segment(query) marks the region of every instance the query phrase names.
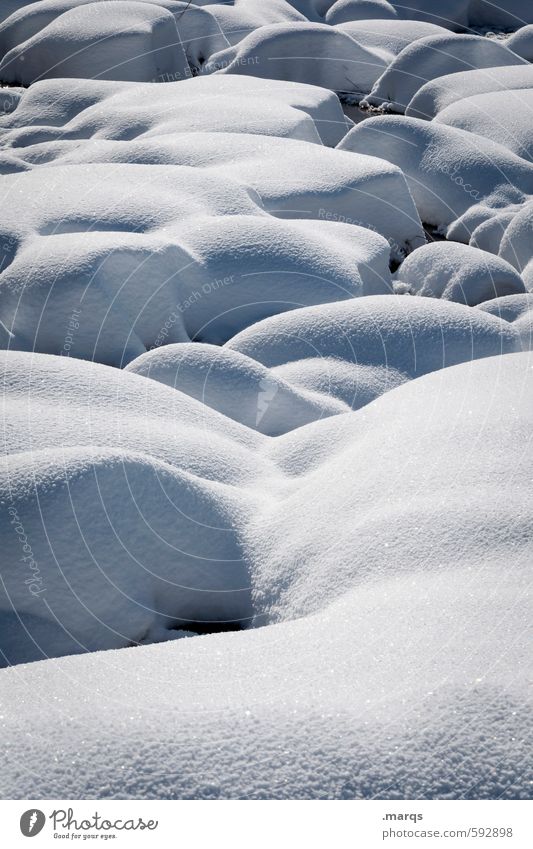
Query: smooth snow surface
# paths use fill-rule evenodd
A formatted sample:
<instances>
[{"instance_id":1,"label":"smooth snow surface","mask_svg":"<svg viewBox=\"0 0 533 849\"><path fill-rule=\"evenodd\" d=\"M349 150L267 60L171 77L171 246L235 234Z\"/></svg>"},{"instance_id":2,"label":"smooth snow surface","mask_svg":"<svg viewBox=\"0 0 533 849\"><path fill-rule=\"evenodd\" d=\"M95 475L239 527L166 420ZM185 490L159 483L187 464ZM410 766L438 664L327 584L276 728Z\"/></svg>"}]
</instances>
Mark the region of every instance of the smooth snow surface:
<instances>
[{"instance_id":1,"label":"smooth snow surface","mask_svg":"<svg viewBox=\"0 0 533 849\"><path fill-rule=\"evenodd\" d=\"M517 295L525 291L523 280L513 267L499 257L473 247L451 242L435 242L423 247L407 258L398 271L396 279L404 284L412 292L423 296L441 298L473 306L485 301L507 295Z\"/></svg>"},{"instance_id":2,"label":"smooth snow surface","mask_svg":"<svg viewBox=\"0 0 533 849\"><path fill-rule=\"evenodd\" d=\"M533 4L527 0L335 0L4 0L0 5L0 339L2 456L0 466L0 715L5 749L0 796L7 798L240 798L531 799L530 573L532 560L533 290Z\"/></svg>"},{"instance_id":3,"label":"smooth snow surface","mask_svg":"<svg viewBox=\"0 0 533 849\"><path fill-rule=\"evenodd\" d=\"M404 48L384 72L364 102L369 105L383 107L395 112L404 112L409 103L423 85L434 78L465 70L490 68L525 64L525 60L513 53L496 41L472 35L453 35L446 34L425 37Z\"/></svg>"}]
</instances>

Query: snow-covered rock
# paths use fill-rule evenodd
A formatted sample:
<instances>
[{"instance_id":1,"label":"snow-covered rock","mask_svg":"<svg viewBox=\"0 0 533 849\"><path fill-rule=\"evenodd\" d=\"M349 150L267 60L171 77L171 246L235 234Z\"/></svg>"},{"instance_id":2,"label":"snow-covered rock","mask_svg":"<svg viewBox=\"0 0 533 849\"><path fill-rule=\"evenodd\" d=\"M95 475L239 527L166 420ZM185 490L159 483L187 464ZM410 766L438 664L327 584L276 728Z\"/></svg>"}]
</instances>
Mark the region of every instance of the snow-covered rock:
<instances>
[{"instance_id":1,"label":"snow-covered rock","mask_svg":"<svg viewBox=\"0 0 533 849\"><path fill-rule=\"evenodd\" d=\"M419 89L406 108L405 113L407 117L424 118L430 120L450 105L460 100L476 95L492 92L533 88L533 68L529 65L519 65L458 72L442 76L428 82Z\"/></svg>"},{"instance_id":2,"label":"snow-covered rock","mask_svg":"<svg viewBox=\"0 0 533 849\"><path fill-rule=\"evenodd\" d=\"M434 24L412 20L348 20L343 23L331 21L366 48L378 52L389 64L407 46L417 40L432 35L447 34L445 29ZM332 15L337 6L345 0L339 0L330 10L325 18L329 23L328 16Z\"/></svg>"},{"instance_id":3,"label":"snow-covered rock","mask_svg":"<svg viewBox=\"0 0 533 849\"><path fill-rule=\"evenodd\" d=\"M395 276L396 280L403 283L412 292L422 296L446 299L473 306L485 301L507 295L516 295L525 292L524 284L520 276L510 264L499 257L482 250L462 244L449 242L434 242L415 251L402 263Z\"/></svg>"},{"instance_id":4,"label":"snow-covered rock","mask_svg":"<svg viewBox=\"0 0 533 849\"><path fill-rule=\"evenodd\" d=\"M201 8L196 4L189 4L178 0L134 0L138 3L146 3L166 9L174 15L175 38L185 49L190 68L198 68L210 54L227 46L228 42L216 19L208 10ZM100 5L100 13L106 15L110 12L109 3L122 0L41 0L24 6L0 24L0 58L13 49L17 48L47 27L65 12L80 6L97 3ZM40 49L47 47L50 36L54 38L55 27L50 32L44 34Z\"/></svg>"},{"instance_id":5,"label":"snow-covered rock","mask_svg":"<svg viewBox=\"0 0 533 849\"><path fill-rule=\"evenodd\" d=\"M517 269L520 273L528 290L533 292L533 200L522 206L513 217L506 228L501 240L499 250L499 255Z\"/></svg>"},{"instance_id":6,"label":"snow-covered rock","mask_svg":"<svg viewBox=\"0 0 533 849\"><path fill-rule=\"evenodd\" d=\"M474 95L458 101L437 114L434 121L471 132L492 140L502 145L517 155L531 162L533 161L533 140L531 130L531 118L533 107L533 89L511 90Z\"/></svg>"},{"instance_id":7,"label":"snow-covered rock","mask_svg":"<svg viewBox=\"0 0 533 849\"><path fill-rule=\"evenodd\" d=\"M251 563L257 606L283 623L238 634L223 634L82 657L72 657L5 670L0 674L5 758L0 777L0 794L7 798L169 798L488 798L528 798L531 716L528 585L531 455L526 443L531 424L531 358L520 354L459 365L398 388L359 412L309 426L276 440L274 456L289 485L261 509L244 543ZM73 480L74 495L91 480L88 472ZM47 496L62 506L67 503L60 491ZM137 516L134 541L144 532ZM35 710L35 697L48 709ZM163 481L170 490L173 471ZM299 611L305 618L288 622Z\"/></svg>"},{"instance_id":8,"label":"snow-covered rock","mask_svg":"<svg viewBox=\"0 0 533 849\"><path fill-rule=\"evenodd\" d=\"M391 4L396 10L400 18L424 21L453 30L460 29L467 25L470 8L472 0L447 0L443 3L436 5L434 0L410 0L406 2L402 0L390 0Z\"/></svg>"},{"instance_id":9,"label":"snow-covered rock","mask_svg":"<svg viewBox=\"0 0 533 849\"><path fill-rule=\"evenodd\" d=\"M493 218L498 218L509 213L514 216L533 192L533 165L491 140L440 123L396 116L385 116L368 119L352 129L339 145L339 149L357 152L372 150L373 154L399 166L404 173L422 221L437 227L451 239L468 243L479 226ZM510 263L520 271L515 262Z\"/></svg>"},{"instance_id":10,"label":"snow-covered rock","mask_svg":"<svg viewBox=\"0 0 533 849\"><path fill-rule=\"evenodd\" d=\"M179 40L174 17L168 10L150 3L138 3L134 0L114 0L105 4L105 14L102 3L94 2L80 5L63 13L37 33L8 52L0 63L0 77L4 82L28 85L38 80L54 77L86 77L115 80L156 82L168 79L185 79L191 74L183 47Z\"/></svg>"},{"instance_id":11,"label":"snow-covered rock","mask_svg":"<svg viewBox=\"0 0 533 849\"><path fill-rule=\"evenodd\" d=\"M515 54L497 41L473 35L453 35L449 34L429 36L417 40L402 50L377 81L369 96L364 99L363 104L385 108L391 111L403 113L420 88L430 80L460 71L526 64L525 60Z\"/></svg>"},{"instance_id":12,"label":"snow-covered rock","mask_svg":"<svg viewBox=\"0 0 533 849\"><path fill-rule=\"evenodd\" d=\"M229 341L225 347L240 352L270 368L301 360L331 358L366 366L390 368L412 378L465 361L521 350L515 330L502 321L480 319L481 313L463 305L439 300L404 296L376 296L293 311L255 323Z\"/></svg>"},{"instance_id":13,"label":"snow-covered rock","mask_svg":"<svg viewBox=\"0 0 533 849\"><path fill-rule=\"evenodd\" d=\"M511 50L529 62L533 62L533 23L520 28L509 37L506 42L506 46Z\"/></svg>"},{"instance_id":14,"label":"snow-covered rock","mask_svg":"<svg viewBox=\"0 0 533 849\"><path fill-rule=\"evenodd\" d=\"M125 369L176 388L248 427L273 437L321 418L348 411L351 407L342 400L337 400L334 393L311 391L279 376L251 358L225 347L221 348L205 344L181 343L152 350L129 363Z\"/></svg>"},{"instance_id":15,"label":"snow-covered rock","mask_svg":"<svg viewBox=\"0 0 533 849\"><path fill-rule=\"evenodd\" d=\"M12 335L9 347L61 354L72 314L81 313L68 348L71 355L122 366L151 346L194 339L220 345L247 325L279 311L322 302L390 291L389 243L371 230L338 221L276 219L263 211L257 194L236 182L201 169L166 165L96 164L37 169L3 178L5 203L2 225L3 272L0 276L0 307L3 323ZM54 185L54 203L50 203L50 185Z\"/></svg>"},{"instance_id":16,"label":"snow-covered rock","mask_svg":"<svg viewBox=\"0 0 533 849\"><path fill-rule=\"evenodd\" d=\"M385 59L378 52L367 49L341 29L323 24L302 22L264 26L251 33L236 45L214 54L202 69L202 73L235 74L252 74L257 77L304 82L328 88L345 97L356 98L368 93L386 65Z\"/></svg>"},{"instance_id":17,"label":"snow-covered rock","mask_svg":"<svg viewBox=\"0 0 533 849\"><path fill-rule=\"evenodd\" d=\"M397 18L397 13L392 4L385 0L336 0L332 3L328 3L328 7L325 13L324 18L327 24L336 25L347 22L365 21L370 21L374 23L381 20L389 22Z\"/></svg>"},{"instance_id":18,"label":"snow-covered rock","mask_svg":"<svg viewBox=\"0 0 533 849\"><path fill-rule=\"evenodd\" d=\"M208 11L216 21L226 43L218 49L220 50L238 43L253 31L266 25L290 22L306 22L310 14L312 20L316 19L310 4L308 4L310 8L303 13L286 0L268 0L268 4L260 0L234 0L234 3L217 3L209 4ZM253 74L253 67L250 67L249 72ZM211 50L209 55L213 54L217 50Z\"/></svg>"},{"instance_id":19,"label":"snow-covered rock","mask_svg":"<svg viewBox=\"0 0 533 849\"><path fill-rule=\"evenodd\" d=\"M61 140L14 149L0 156L0 171L8 174L40 165L76 165L103 162L179 165L193 166L235 180L259 193L264 208L277 217L331 221L366 227L384 236L389 241L391 257L399 262L407 252L425 242L425 236L404 177L400 170L378 158L332 151L316 144L259 135L210 133L166 135L143 137L128 142L94 139L89 141Z\"/></svg>"},{"instance_id":20,"label":"snow-covered rock","mask_svg":"<svg viewBox=\"0 0 533 849\"><path fill-rule=\"evenodd\" d=\"M145 378L66 357L9 352L2 355L4 457L1 467L1 533L5 556L1 608L4 662L14 663L53 655L107 648L153 638L180 619L229 619L250 615L249 583L239 550L238 530L246 506L237 485L254 479L262 465L253 432L240 427L189 397Z\"/></svg>"},{"instance_id":21,"label":"snow-covered rock","mask_svg":"<svg viewBox=\"0 0 533 849\"><path fill-rule=\"evenodd\" d=\"M507 321L513 324L514 329L519 332L522 346L525 351L533 350L533 292L522 295L508 295L479 305L479 308L488 313L499 317L503 320Z\"/></svg>"},{"instance_id":22,"label":"snow-covered rock","mask_svg":"<svg viewBox=\"0 0 533 849\"><path fill-rule=\"evenodd\" d=\"M251 77L213 76L154 86L92 80L50 80L35 84L26 92L14 114L5 118L2 123L4 145L23 146L38 142L59 139L99 137L127 141L151 131L153 135L181 132L235 132L294 137L333 146L344 136L350 124L344 116L338 98L331 92L314 86L273 80L262 80Z\"/></svg>"}]
</instances>

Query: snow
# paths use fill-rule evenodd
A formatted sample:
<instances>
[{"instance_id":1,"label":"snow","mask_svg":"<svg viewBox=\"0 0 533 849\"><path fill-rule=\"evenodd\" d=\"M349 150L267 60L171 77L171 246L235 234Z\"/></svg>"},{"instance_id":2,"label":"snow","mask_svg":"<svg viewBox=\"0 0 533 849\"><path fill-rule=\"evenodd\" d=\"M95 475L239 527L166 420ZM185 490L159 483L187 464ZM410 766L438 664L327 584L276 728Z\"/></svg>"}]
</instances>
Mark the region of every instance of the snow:
<instances>
[{"instance_id":1,"label":"snow","mask_svg":"<svg viewBox=\"0 0 533 849\"><path fill-rule=\"evenodd\" d=\"M128 0L117 0L106 5L104 15L100 3L88 3L66 11L37 33L8 52L0 63L0 78L6 82L27 85L48 77L78 77L86 75L102 79L138 81L155 81L169 75L175 80L191 75L184 50L176 37L176 27L173 15L168 11L153 4L132 2Z\"/></svg>"},{"instance_id":2,"label":"snow","mask_svg":"<svg viewBox=\"0 0 533 849\"><path fill-rule=\"evenodd\" d=\"M195 401L156 382L71 358L11 352L3 354L4 402L8 411L4 423L5 458L2 467L2 532L8 568L3 570L2 610L13 622L4 656L12 663L53 655L121 646L146 638L177 620L241 618L250 613L248 583L232 526L245 507L235 492L235 484L255 476L262 463L254 457L254 441L246 428L227 427L227 420ZM20 532L30 541L38 563L41 585L33 593L21 579L21 570L33 574L20 560ZM210 448L202 445L208 434ZM37 590L46 588L46 599Z\"/></svg>"},{"instance_id":3,"label":"snow","mask_svg":"<svg viewBox=\"0 0 533 849\"><path fill-rule=\"evenodd\" d=\"M503 320L507 321L513 324L514 329L519 332L522 346L524 351L533 350L533 293L529 293L522 295L511 295L505 296L480 304L479 308L488 313L499 317Z\"/></svg>"},{"instance_id":4,"label":"snow","mask_svg":"<svg viewBox=\"0 0 533 849\"><path fill-rule=\"evenodd\" d=\"M531 249L533 229L533 201L524 204L508 224L503 235L499 248L499 255L520 271L523 279L528 290L533 291L533 258Z\"/></svg>"},{"instance_id":5,"label":"snow","mask_svg":"<svg viewBox=\"0 0 533 849\"><path fill-rule=\"evenodd\" d=\"M470 70L445 75L428 82L419 89L408 105L405 111L406 116L411 117L431 119L448 106L458 101L474 95L492 92L533 88L533 68L529 65L524 66L505 66L494 69Z\"/></svg>"},{"instance_id":6,"label":"snow","mask_svg":"<svg viewBox=\"0 0 533 849\"><path fill-rule=\"evenodd\" d=\"M346 96L358 97L369 91L385 65L385 59L377 52L367 49L341 29L323 24L303 22L273 24L254 31L236 45L214 54L202 69L202 73L235 74L248 74L252 72L254 76L305 82L331 89Z\"/></svg>"},{"instance_id":7,"label":"snow","mask_svg":"<svg viewBox=\"0 0 533 849\"><path fill-rule=\"evenodd\" d=\"M533 25L529 24L520 28L510 36L506 43L506 46L518 55L525 59L529 62L533 61Z\"/></svg>"},{"instance_id":8,"label":"snow","mask_svg":"<svg viewBox=\"0 0 533 849\"><path fill-rule=\"evenodd\" d=\"M518 295L526 290L520 276L509 263L494 255L470 246L448 242L434 242L419 249L410 255L400 267L395 277L396 281L403 283L414 293L424 296L445 299L474 306L484 301L508 295Z\"/></svg>"},{"instance_id":9,"label":"snow","mask_svg":"<svg viewBox=\"0 0 533 849\"><path fill-rule=\"evenodd\" d=\"M262 433L275 436L323 417L348 411L351 407L341 400L336 401L331 392L313 392L295 385L248 357L230 349L203 344L190 343L165 346L148 352L128 364L127 370L168 385L195 398L231 418Z\"/></svg>"},{"instance_id":10,"label":"snow","mask_svg":"<svg viewBox=\"0 0 533 849\"><path fill-rule=\"evenodd\" d=\"M425 242L424 232L403 175L396 167L374 158L330 151L319 145L274 137L264 138L259 135L207 133L201 135L165 133L162 137L144 137L129 142L95 139L86 143L76 140L61 140L33 145L0 156L0 170L8 174L38 164L68 165L107 162L192 166L234 180L257 192L265 209L275 217L318 220L366 227L388 239L392 258L399 260L410 250ZM360 236L367 241L371 236L367 233Z\"/></svg>"},{"instance_id":11,"label":"snow","mask_svg":"<svg viewBox=\"0 0 533 849\"><path fill-rule=\"evenodd\" d=\"M480 94L459 100L437 114L434 120L452 127L456 127L495 141L529 162L533 161L533 143L530 130L530 117L533 104L533 89L517 90L510 90Z\"/></svg>"},{"instance_id":12,"label":"snow","mask_svg":"<svg viewBox=\"0 0 533 849\"><path fill-rule=\"evenodd\" d=\"M120 366L162 341L183 342L194 338L219 345L250 323L289 308L390 291L389 246L384 238L364 228L334 221L276 219L262 210L258 196L235 182L195 168L159 165L100 164L87 167L67 166L36 170L4 177L4 191L17 215L5 213L3 225L5 258L0 293L4 324L14 336L13 347L26 349L26 340L33 339L33 350L62 354L69 321L75 311L81 315L68 354ZM54 177L55 203L51 205L48 190L50 172Z\"/></svg>"},{"instance_id":13,"label":"snow","mask_svg":"<svg viewBox=\"0 0 533 849\"><path fill-rule=\"evenodd\" d=\"M525 530L532 517L524 440L531 425L531 363L526 354L515 354L446 369L396 389L362 411L298 430L276 441L275 459L290 477L284 492L264 505L246 539L245 549L252 565L255 603L268 619L284 619L283 623L237 634L223 634L22 666L1 672L4 739L8 751L0 779L1 794L10 798L44 797L189 798L528 798L523 780L531 723L527 587L528 544ZM87 472L76 486L90 486ZM329 504L327 525L324 521L323 504Z\"/></svg>"},{"instance_id":14,"label":"snow","mask_svg":"<svg viewBox=\"0 0 533 849\"><path fill-rule=\"evenodd\" d=\"M525 64L525 60L513 53L497 41L474 35L436 35L420 38L402 50L377 81L369 96L362 102L371 106L381 107L391 111L403 113L422 86L433 79L459 71Z\"/></svg>"},{"instance_id":15,"label":"snow","mask_svg":"<svg viewBox=\"0 0 533 849\"><path fill-rule=\"evenodd\" d=\"M446 0L236 0L225 2L159 0L4 0L0 13L0 350L3 449L0 467L0 707L6 755L0 777L1 798L530 798L531 708L529 661L531 530L533 320L532 6L524 0Z\"/></svg>"},{"instance_id":16,"label":"snow","mask_svg":"<svg viewBox=\"0 0 533 849\"><path fill-rule=\"evenodd\" d=\"M30 127L40 128L36 138L42 141L70 138L111 138L128 141L152 130L156 135L171 132L232 132L303 137L314 142L321 139L325 145L335 146L342 138L350 125L345 119L338 100L332 92L313 86L273 80L259 80L252 77L223 77L218 76L147 86L92 80L63 81L59 80L44 81L33 85L24 96L16 112L2 121L5 145L24 146L33 143ZM136 122L132 123L131 116L135 107Z\"/></svg>"},{"instance_id":17,"label":"snow","mask_svg":"<svg viewBox=\"0 0 533 849\"><path fill-rule=\"evenodd\" d=\"M386 59L387 64L391 63L404 48L418 39L433 35L444 34L448 31L434 24L419 21L405 20L350 20L348 17L347 22L328 20L336 10L344 0L339 0L330 9L326 17L326 21L335 24L366 48L377 51Z\"/></svg>"},{"instance_id":18,"label":"snow","mask_svg":"<svg viewBox=\"0 0 533 849\"><path fill-rule=\"evenodd\" d=\"M391 368L413 378L434 370L472 359L520 350L516 334L499 321L480 320L481 314L462 305L439 300L398 296L376 296L324 306L301 309L255 323L228 342L226 347L240 352L271 368L302 359L331 357L366 366Z\"/></svg>"},{"instance_id":19,"label":"snow","mask_svg":"<svg viewBox=\"0 0 533 849\"><path fill-rule=\"evenodd\" d=\"M397 12L388 0L338 0L329 5L324 16L325 22L332 25L336 25L350 21L371 21L373 25L377 20L389 23L397 18Z\"/></svg>"},{"instance_id":20,"label":"snow","mask_svg":"<svg viewBox=\"0 0 533 849\"><path fill-rule=\"evenodd\" d=\"M464 130L448 127L441 123L396 116L382 116L368 119L352 129L339 145L339 149L357 152L372 150L373 154L399 166L404 172L421 220L437 228L450 239L467 243L476 237L477 230L492 220L496 223L508 215L513 221L533 191L533 166L495 142ZM478 243L476 247L485 248L484 244Z\"/></svg>"}]
</instances>

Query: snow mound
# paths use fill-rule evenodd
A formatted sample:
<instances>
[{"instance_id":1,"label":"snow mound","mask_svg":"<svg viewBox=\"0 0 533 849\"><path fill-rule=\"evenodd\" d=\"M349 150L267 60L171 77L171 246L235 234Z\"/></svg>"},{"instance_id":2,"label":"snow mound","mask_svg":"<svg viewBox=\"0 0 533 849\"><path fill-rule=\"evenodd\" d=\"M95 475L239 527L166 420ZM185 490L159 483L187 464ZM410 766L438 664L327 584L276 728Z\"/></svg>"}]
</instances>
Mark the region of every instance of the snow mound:
<instances>
[{"instance_id":1,"label":"snow mound","mask_svg":"<svg viewBox=\"0 0 533 849\"><path fill-rule=\"evenodd\" d=\"M230 349L192 343L166 346L149 352L129 363L126 369L170 386L193 397L233 419L270 436L276 436L323 417L348 411L350 407L330 394L315 392L296 386L250 358Z\"/></svg>"},{"instance_id":2,"label":"snow mound","mask_svg":"<svg viewBox=\"0 0 533 849\"><path fill-rule=\"evenodd\" d=\"M439 123L465 130L492 140L505 147L515 154L529 161L533 161L533 140L531 136L531 114L533 106L533 89L510 90L475 95L458 101L437 114L434 120Z\"/></svg>"},{"instance_id":3,"label":"snow mound","mask_svg":"<svg viewBox=\"0 0 533 849\"><path fill-rule=\"evenodd\" d=\"M530 608L528 598L531 454L526 441L531 428L531 360L525 353L459 365L401 387L360 411L301 429L275 441L277 461L290 477L290 486L262 508L245 536L244 549L250 560L255 602L268 618L287 619L302 611L305 618L239 634L224 634L108 653L67 658L1 671L4 739L8 752L0 778L0 793L7 798L92 798L97 791L116 798L409 798L527 798L531 732L531 689L528 685ZM37 692L49 709L36 712L27 692ZM82 471L72 488L90 486L88 475ZM138 376L120 374L132 387L144 385ZM158 393L174 391L145 380ZM143 525L137 520L133 545ZM325 522L323 503L332 505ZM46 496L65 504L60 494Z\"/></svg>"},{"instance_id":4,"label":"snow mound","mask_svg":"<svg viewBox=\"0 0 533 849\"><path fill-rule=\"evenodd\" d=\"M261 0L236 0L231 4L221 3L209 4L208 11L216 21L220 31L224 37L225 44L218 47L218 51L236 44L255 30L266 25L290 22L306 22L309 17L313 20L319 17L315 15L311 2L308 9L299 9L295 7L299 4L290 3L285 0L269 0L267 4ZM209 58L217 49L211 49L205 58ZM249 70L253 74L253 67Z\"/></svg>"},{"instance_id":5,"label":"snow mound","mask_svg":"<svg viewBox=\"0 0 533 849\"><path fill-rule=\"evenodd\" d=\"M58 139L107 138L126 141L150 132L154 135L184 132L228 132L267 135L294 136L315 142L319 140L330 146L336 145L346 133L348 126L337 97L331 92L314 86L273 80L261 80L250 77L226 77L216 76L156 85L141 85L93 80L78 80L74 83L61 80L44 81L33 85L24 95L16 112L2 121L4 145L21 146Z\"/></svg>"},{"instance_id":6,"label":"snow mound","mask_svg":"<svg viewBox=\"0 0 533 849\"><path fill-rule=\"evenodd\" d=\"M498 67L494 69L473 70L459 72L442 76L423 85L412 98L405 111L405 116L431 120L440 112L453 103L475 95L492 92L533 88L533 68L527 65L521 66Z\"/></svg>"},{"instance_id":7,"label":"snow mound","mask_svg":"<svg viewBox=\"0 0 533 849\"><path fill-rule=\"evenodd\" d=\"M275 455L292 474L303 467L307 470L298 487L281 503L272 505L259 516L249 532L254 560L254 602L259 615L277 621L315 612L366 581L434 573L447 575L464 565L482 572L499 561L504 549L515 564L526 564L532 542L523 534L532 512L526 468L532 467L526 424L533 417L533 405L527 393L532 377L530 354L521 354L467 363L403 384L352 415L331 418L283 436L275 444ZM327 533L321 515L328 503ZM509 493L506 504L501 494Z\"/></svg>"},{"instance_id":8,"label":"snow mound","mask_svg":"<svg viewBox=\"0 0 533 849\"><path fill-rule=\"evenodd\" d=\"M236 45L214 54L201 70L203 74L251 74L255 76L309 83L330 89L346 97L357 98L370 91L375 81L386 65L386 61L378 52L367 49L341 29L317 23L291 23L261 27L248 35Z\"/></svg>"},{"instance_id":9,"label":"snow mound","mask_svg":"<svg viewBox=\"0 0 533 849\"><path fill-rule=\"evenodd\" d=\"M37 0L3 0L0 9L0 22L6 19L13 14L17 13L20 10L27 6L36 5Z\"/></svg>"},{"instance_id":10,"label":"snow mound","mask_svg":"<svg viewBox=\"0 0 533 849\"><path fill-rule=\"evenodd\" d=\"M430 23L413 20L352 20L348 18L346 22L331 21L366 48L380 53L387 62L391 63L402 50L418 39L433 35L443 34L447 32L444 28ZM344 2L353 2L353 0L339 0L330 9L326 17L328 23L328 17L337 14L335 10Z\"/></svg>"},{"instance_id":11,"label":"snow mound","mask_svg":"<svg viewBox=\"0 0 533 849\"><path fill-rule=\"evenodd\" d=\"M467 242L475 235L476 228L489 221L508 214L512 217L517 214L533 191L533 166L495 142L466 131L419 119L389 116L368 119L352 129L339 145L339 149L357 152L372 150L373 154L399 166L404 173L421 219L425 223L437 227L450 239ZM520 272L521 267L502 254Z\"/></svg>"},{"instance_id":12,"label":"snow mound","mask_svg":"<svg viewBox=\"0 0 533 849\"><path fill-rule=\"evenodd\" d=\"M369 96L364 99L363 104L382 107L390 111L403 113L412 99L423 85L430 80L459 71L526 64L525 60L513 53L497 41L473 35L447 35L434 35L419 39L402 50L377 81Z\"/></svg>"},{"instance_id":13,"label":"snow mound","mask_svg":"<svg viewBox=\"0 0 533 849\"><path fill-rule=\"evenodd\" d=\"M360 21L371 21L373 25L378 21L385 21L389 23L393 20L397 19L397 13L392 4L385 0L336 0L336 2L329 3L324 18L326 22L331 25L337 25L345 22Z\"/></svg>"},{"instance_id":14,"label":"snow mound","mask_svg":"<svg viewBox=\"0 0 533 849\"><path fill-rule=\"evenodd\" d=\"M401 296L376 296L314 308L301 309L265 320L249 327L229 341L226 347L238 351L270 368L292 362L310 359L334 358L359 365L390 368L412 378L449 366L475 359L520 350L517 333L505 323L486 316L463 305L439 300Z\"/></svg>"},{"instance_id":15,"label":"snow mound","mask_svg":"<svg viewBox=\"0 0 533 849\"><path fill-rule=\"evenodd\" d=\"M459 29L467 25L472 0L448 0L436 9L434 0L411 0L407 3L403 0L391 0L391 4L397 10L399 18L412 19L429 22L452 30Z\"/></svg>"},{"instance_id":16,"label":"snow mound","mask_svg":"<svg viewBox=\"0 0 533 849\"><path fill-rule=\"evenodd\" d=\"M114 80L152 81L190 77L190 69L176 29L174 17L168 10L150 3L140 3L129 0L114 0L104 4L96 2L84 4L66 11L37 33L8 52L0 63L0 79L8 83L29 85L38 80L50 77L89 77Z\"/></svg>"},{"instance_id":17,"label":"snow mound","mask_svg":"<svg viewBox=\"0 0 533 849\"><path fill-rule=\"evenodd\" d=\"M247 507L238 485L255 480L264 463L257 453L257 436L187 396L145 378L73 359L9 352L2 355L5 414L3 423L6 455L1 469L2 539L6 554L1 610L10 635L3 644L4 658L11 663L54 655L120 646L171 635L164 631L181 620L240 619L250 615L249 582L239 549L238 532ZM21 562L21 540L32 549Z\"/></svg>"},{"instance_id":18,"label":"snow mound","mask_svg":"<svg viewBox=\"0 0 533 849\"><path fill-rule=\"evenodd\" d=\"M156 7L162 7L174 15L174 39L183 46L190 68L198 68L208 55L228 45L228 43L216 19L207 9L199 8L199 4L189 4L175 0L135 0L136 3L147 3ZM105 15L113 11L108 4L118 0L41 0L24 6L0 25L0 57L17 48L25 49L24 43L45 29L64 13L78 7L98 3L100 7L100 13ZM48 51L56 26L49 31L44 32L38 43ZM47 68L50 76L59 76L53 68ZM135 44L132 41L127 49L132 48L132 59L136 55L133 51ZM171 79L179 79L173 75L180 69L176 67L172 71ZM38 62L44 62L46 56L40 56ZM87 68L85 64L83 77L87 74Z\"/></svg>"},{"instance_id":19,"label":"snow mound","mask_svg":"<svg viewBox=\"0 0 533 849\"><path fill-rule=\"evenodd\" d=\"M479 305L479 308L488 313L499 317L513 324L514 329L519 332L522 346L524 351L533 350L533 293L528 293L523 295L509 295Z\"/></svg>"},{"instance_id":20,"label":"snow mound","mask_svg":"<svg viewBox=\"0 0 533 849\"><path fill-rule=\"evenodd\" d=\"M412 0L408 3L396 0L349 0L339 0L330 5L325 19L331 23L338 23L342 21L377 20L388 20L395 19L394 24L399 20L408 20L413 23L423 23L453 30L466 26L468 22L468 10L471 0L447 0L443 8L436 8L434 0Z\"/></svg>"},{"instance_id":21,"label":"snow mound","mask_svg":"<svg viewBox=\"0 0 533 849\"><path fill-rule=\"evenodd\" d=\"M502 0L498 3L494 3L493 0L469 0L469 23L473 26L485 26L504 29L516 29L524 24L533 23L533 9L528 0Z\"/></svg>"},{"instance_id":22,"label":"snow mound","mask_svg":"<svg viewBox=\"0 0 533 849\"><path fill-rule=\"evenodd\" d=\"M404 283L413 292L419 295L449 300L473 306L485 301L502 296L519 294L525 291L524 284L520 276L509 263L494 255L476 248L457 243L437 242L427 245L413 252L398 269L395 277L396 281Z\"/></svg>"},{"instance_id":23,"label":"snow mound","mask_svg":"<svg viewBox=\"0 0 533 849\"><path fill-rule=\"evenodd\" d=\"M13 348L76 356L121 366L152 347L171 342L205 341L219 345L250 324L267 316L296 307L390 291L389 246L385 239L369 229L334 221L276 219L262 211L258 196L235 182L197 168L160 165L98 164L89 167L71 166L37 169L3 178L4 197L9 200L1 222L4 273L0 276L0 306L3 324L13 336L3 344ZM50 203L51 176L54 188L54 204Z\"/></svg>"}]
</instances>

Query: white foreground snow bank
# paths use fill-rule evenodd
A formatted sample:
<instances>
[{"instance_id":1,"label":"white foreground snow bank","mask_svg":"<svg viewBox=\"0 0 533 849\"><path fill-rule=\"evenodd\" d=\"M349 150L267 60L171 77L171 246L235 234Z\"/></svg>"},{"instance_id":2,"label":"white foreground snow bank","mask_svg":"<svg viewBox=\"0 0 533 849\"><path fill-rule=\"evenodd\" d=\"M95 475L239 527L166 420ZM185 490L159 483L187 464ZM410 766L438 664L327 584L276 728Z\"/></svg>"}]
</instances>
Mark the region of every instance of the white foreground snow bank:
<instances>
[{"instance_id":1,"label":"white foreground snow bank","mask_svg":"<svg viewBox=\"0 0 533 849\"><path fill-rule=\"evenodd\" d=\"M287 619L300 611L306 618L241 634L225 634L53 661L0 672L6 756L0 779L3 797L232 798L527 798L531 731L527 582L531 550L527 532L532 520L530 494L531 360L519 354L463 364L401 387L360 411L296 431L275 442L276 461L291 477L290 489L260 513L244 545L252 566L256 604L271 617Z\"/></svg>"},{"instance_id":2,"label":"white foreground snow bank","mask_svg":"<svg viewBox=\"0 0 533 849\"><path fill-rule=\"evenodd\" d=\"M169 626L183 627L183 620L203 621L245 619L251 615L249 581L239 545L239 529L249 507L238 486L255 478L266 462L257 455L258 437L185 395L151 380L77 360L11 352L2 356L5 455L1 466L1 531L4 559L1 605L3 662L12 663L172 637Z\"/></svg>"}]
</instances>

